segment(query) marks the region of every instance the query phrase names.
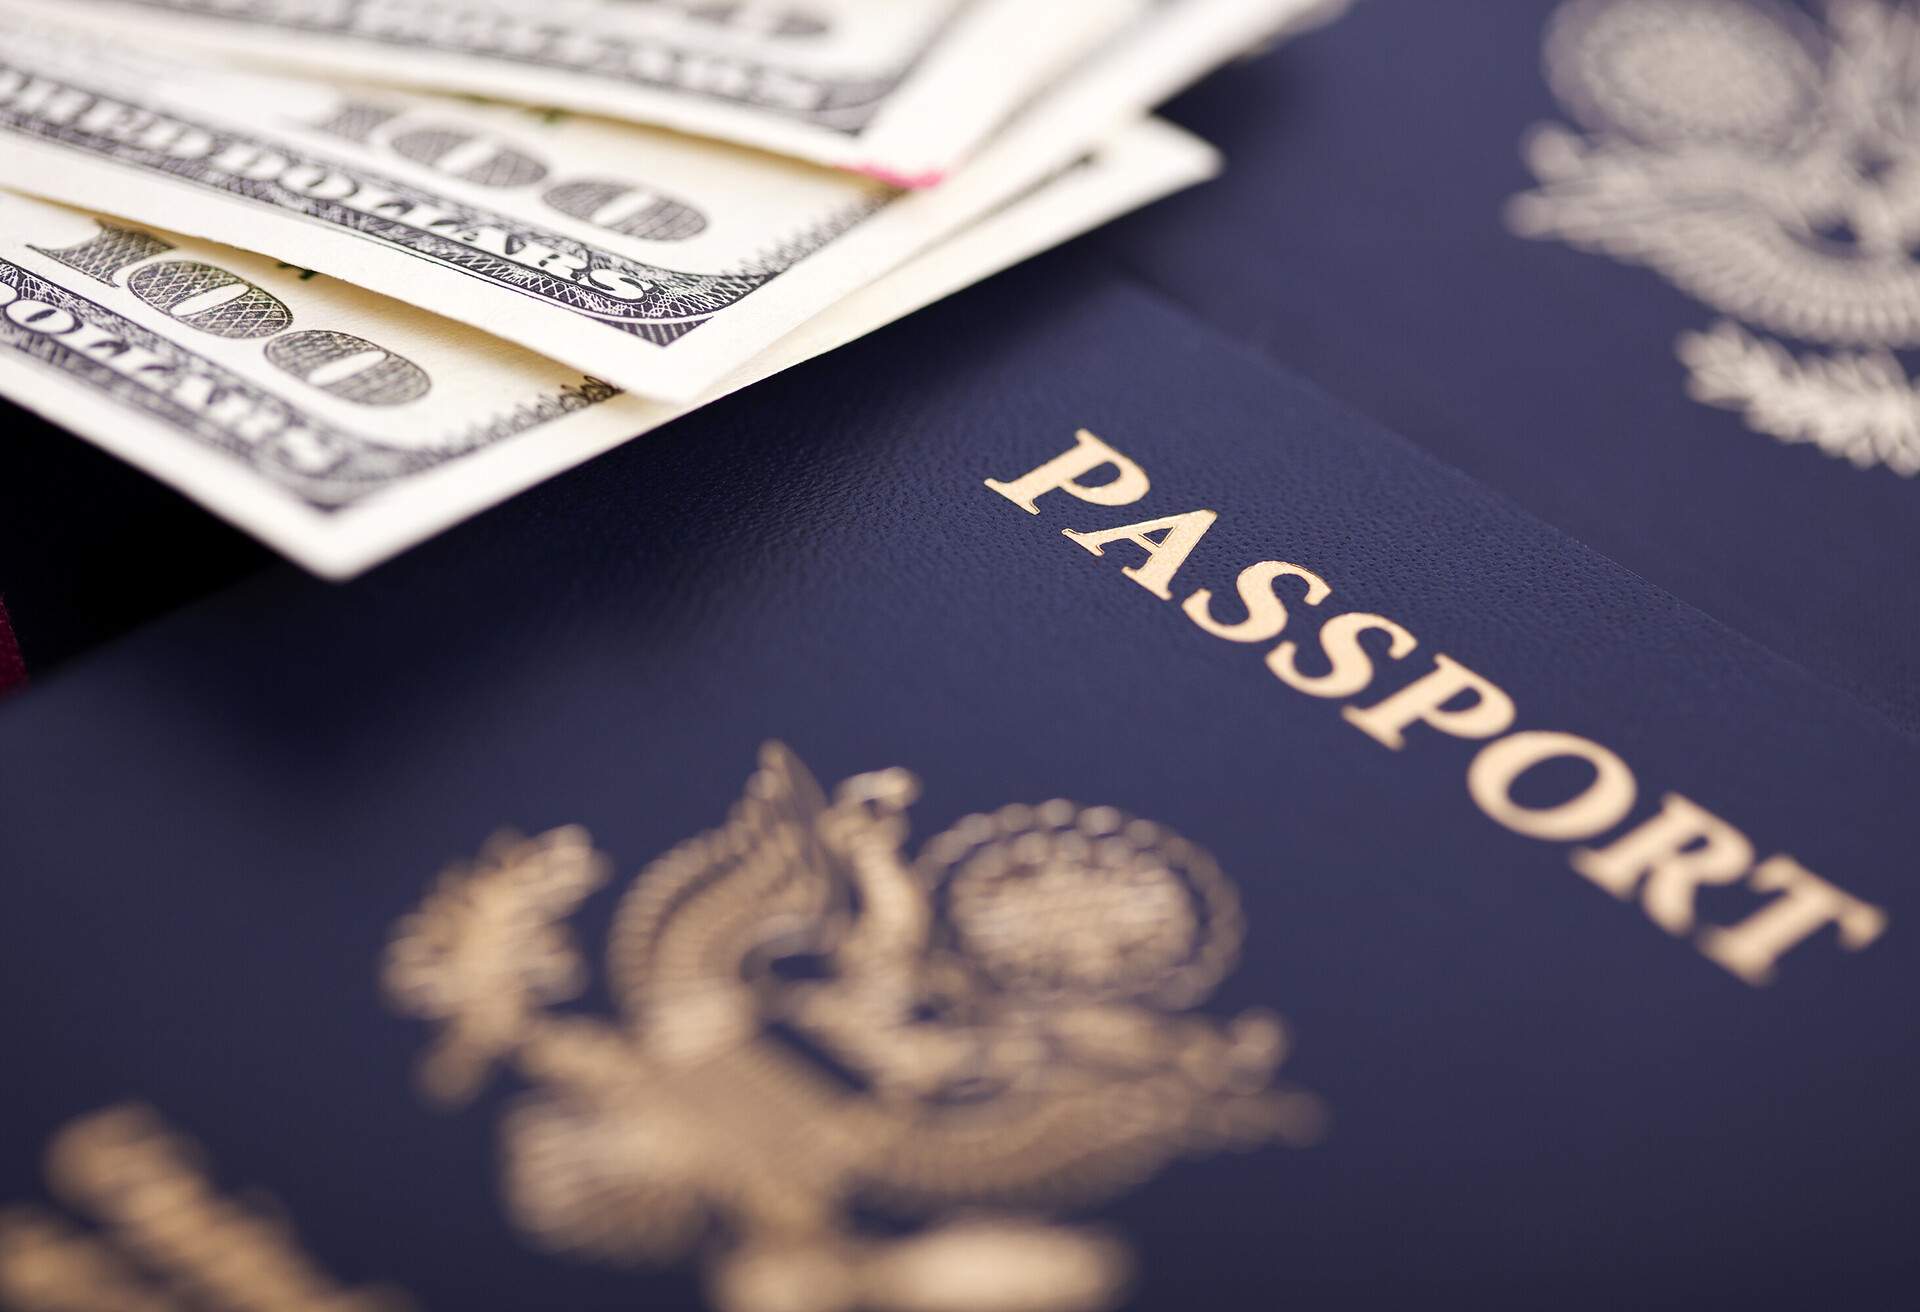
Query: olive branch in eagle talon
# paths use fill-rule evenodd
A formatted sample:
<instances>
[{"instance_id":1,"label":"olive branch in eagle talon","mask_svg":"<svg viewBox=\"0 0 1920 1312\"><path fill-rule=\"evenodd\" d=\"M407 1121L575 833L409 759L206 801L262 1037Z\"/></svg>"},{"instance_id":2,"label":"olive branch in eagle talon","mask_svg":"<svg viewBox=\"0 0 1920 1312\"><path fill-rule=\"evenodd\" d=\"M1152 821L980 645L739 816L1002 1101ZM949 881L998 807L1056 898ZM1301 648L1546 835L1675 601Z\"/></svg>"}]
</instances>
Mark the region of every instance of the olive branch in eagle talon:
<instances>
[{"instance_id":1,"label":"olive branch in eagle talon","mask_svg":"<svg viewBox=\"0 0 1920 1312\"><path fill-rule=\"evenodd\" d=\"M451 868L418 910L399 924L386 961L387 992L400 1010L443 1023L445 1030L419 1070L423 1089L438 1101L461 1102L473 1097L496 1061L517 1051L544 1007L577 996L586 983L586 966L559 922L606 879L606 868L583 829L568 826L529 840L503 834L489 843L476 863Z\"/></svg>"},{"instance_id":2,"label":"olive branch in eagle talon","mask_svg":"<svg viewBox=\"0 0 1920 1312\"><path fill-rule=\"evenodd\" d=\"M1038 1214L1120 1193L1181 1154L1315 1137L1322 1114L1312 1095L1271 1084L1285 1045L1278 1021L1257 1011L1223 1022L1177 1012L1204 1000L1236 960L1242 932L1237 895L1206 853L1150 823L1057 801L967 817L905 859L912 776L893 769L849 778L830 801L787 749L771 744L726 822L658 858L620 895L607 952L608 981L623 1015L612 1021L552 1011L585 989L586 966L562 924L604 880L606 867L580 829L496 839L475 863L455 867L395 930L385 974L394 1005L441 1028L420 1070L423 1089L438 1102L465 1102L503 1065L531 1086L503 1117L505 1195L516 1225L539 1245L602 1260L668 1262L703 1247L715 1303L729 1312L1014 1308L1060 1312L1109 1306L1124 1286L1125 1252L1111 1236L1038 1220ZM904 1238L862 1232L855 1209L921 1219Z\"/></svg>"}]
</instances>

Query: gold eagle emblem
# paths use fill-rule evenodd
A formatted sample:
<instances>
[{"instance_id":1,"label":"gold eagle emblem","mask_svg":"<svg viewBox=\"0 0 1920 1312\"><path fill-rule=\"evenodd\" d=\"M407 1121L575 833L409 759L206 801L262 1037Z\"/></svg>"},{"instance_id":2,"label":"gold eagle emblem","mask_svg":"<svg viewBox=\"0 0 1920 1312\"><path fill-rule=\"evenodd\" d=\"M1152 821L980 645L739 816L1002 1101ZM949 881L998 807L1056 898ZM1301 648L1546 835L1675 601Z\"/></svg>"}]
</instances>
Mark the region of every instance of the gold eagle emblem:
<instances>
[{"instance_id":1,"label":"gold eagle emblem","mask_svg":"<svg viewBox=\"0 0 1920 1312\"><path fill-rule=\"evenodd\" d=\"M1907 477L1920 473L1920 392L1894 352L1920 347L1920 7L1883 0L1828 0L1821 23L1779 0L1565 0L1548 25L1543 60L1549 85L1585 131L1544 123L1528 134L1524 153L1540 185L1510 202L1507 218L1514 231L1644 265L1725 317L1676 344L1694 399L1742 413L1749 428L1788 443L1808 443L1864 469L1879 464ZM1838 349L1799 354L1759 330Z\"/></svg>"},{"instance_id":2,"label":"gold eagle emblem","mask_svg":"<svg viewBox=\"0 0 1920 1312\"><path fill-rule=\"evenodd\" d=\"M728 1312L1059 1312L1110 1305L1123 1292L1126 1250L1110 1235L1044 1218L1136 1185L1179 1154L1316 1138L1324 1114L1313 1094L1273 1086L1285 1039L1276 1018L1250 1011L1223 1022L1182 1012L1204 1000L1236 961L1243 928L1236 892L1205 852L1151 823L1058 801L967 817L906 859L907 810L918 785L901 769L851 777L828 799L792 753L770 744L727 821L652 862L626 889L615 910L605 964L617 1021L554 1009L588 987L587 967L563 923L606 879L607 865L580 828L494 840L476 862L454 868L394 932L384 975L394 1005L440 1027L419 1072L425 1093L444 1104L468 1101L499 1068L529 1086L502 1119L504 1195L516 1226L539 1246L599 1260L665 1262L704 1252L712 1301Z\"/></svg>"}]
</instances>

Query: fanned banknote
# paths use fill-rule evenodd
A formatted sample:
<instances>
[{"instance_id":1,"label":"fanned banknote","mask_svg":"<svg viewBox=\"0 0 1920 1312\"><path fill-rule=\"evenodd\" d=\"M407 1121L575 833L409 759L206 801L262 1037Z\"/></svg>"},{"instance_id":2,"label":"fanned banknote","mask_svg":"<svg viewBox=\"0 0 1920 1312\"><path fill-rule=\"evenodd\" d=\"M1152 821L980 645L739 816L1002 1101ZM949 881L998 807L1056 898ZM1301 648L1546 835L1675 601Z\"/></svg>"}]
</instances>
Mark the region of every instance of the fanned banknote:
<instances>
[{"instance_id":1,"label":"fanned banknote","mask_svg":"<svg viewBox=\"0 0 1920 1312\"><path fill-rule=\"evenodd\" d=\"M914 186L933 184L955 167L1033 92L1145 9L1152 0L771 0L723 4L694 0L219 0L8 0L12 7L109 22L120 33L188 41L259 67L273 64L353 79L393 82L548 104L725 139Z\"/></svg>"},{"instance_id":2,"label":"fanned banknote","mask_svg":"<svg viewBox=\"0 0 1920 1312\"><path fill-rule=\"evenodd\" d=\"M0 392L160 477L323 576L348 576L528 486L692 409L641 399L498 339L342 282L228 247L109 220L0 192ZM801 326L712 389L707 401L842 344L1115 215L1207 176L1217 164L1211 148L1165 124L1136 123L1043 186Z\"/></svg>"},{"instance_id":3,"label":"fanned banknote","mask_svg":"<svg viewBox=\"0 0 1920 1312\"><path fill-rule=\"evenodd\" d=\"M1325 9L1313 0L1170 0L1020 114L971 164L937 189L904 193L866 179L649 128L351 86L219 72L37 24L0 25L0 138L12 187L270 255L371 288L508 338L642 395L691 400L810 316L1022 192L1285 19Z\"/></svg>"}]
</instances>

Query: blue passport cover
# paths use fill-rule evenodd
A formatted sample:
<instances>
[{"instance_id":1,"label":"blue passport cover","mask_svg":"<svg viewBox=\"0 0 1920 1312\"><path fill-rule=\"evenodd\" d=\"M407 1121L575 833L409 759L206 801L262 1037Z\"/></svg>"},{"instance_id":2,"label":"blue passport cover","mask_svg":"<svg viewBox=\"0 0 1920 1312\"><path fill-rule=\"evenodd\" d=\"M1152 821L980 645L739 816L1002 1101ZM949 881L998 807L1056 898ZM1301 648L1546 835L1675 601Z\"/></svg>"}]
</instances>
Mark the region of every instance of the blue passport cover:
<instances>
[{"instance_id":1,"label":"blue passport cover","mask_svg":"<svg viewBox=\"0 0 1920 1312\"><path fill-rule=\"evenodd\" d=\"M1910 909L1915 747L1853 698L1599 555L1085 257L1058 256L617 451L345 587L276 569L75 664L0 710L0 956L10 994L0 1171L0 1298L22 1307L977 1309L1360 1307L1883 1306L1910 1271L1916 1087Z\"/></svg>"},{"instance_id":2,"label":"blue passport cover","mask_svg":"<svg viewBox=\"0 0 1920 1312\"><path fill-rule=\"evenodd\" d=\"M1221 146L1229 162L1223 177L1095 237L1123 268L1598 550L1865 699L1910 733L1920 730L1920 501L1919 299L1920 133L1903 109L1920 89L1920 16L1895 0L1797 6L1760 0L1361 1L1340 21L1266 57L1224 70L1171 108L1170 116Z\"/></svg>"}]
</instances>

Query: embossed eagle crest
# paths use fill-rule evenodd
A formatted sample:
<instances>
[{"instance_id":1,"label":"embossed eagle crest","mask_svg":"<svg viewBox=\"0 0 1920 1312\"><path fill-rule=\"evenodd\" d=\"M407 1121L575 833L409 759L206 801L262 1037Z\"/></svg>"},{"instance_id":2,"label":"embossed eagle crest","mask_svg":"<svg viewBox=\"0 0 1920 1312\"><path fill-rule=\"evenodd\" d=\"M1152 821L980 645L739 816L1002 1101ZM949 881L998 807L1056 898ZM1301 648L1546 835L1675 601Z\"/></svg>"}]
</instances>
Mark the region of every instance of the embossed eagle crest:
<instances>
[{"instance_id":1,"label":"embossed eagle crest","mask_svg":"<svg viewBox=\"0 0 1920 1312\"><path fill-rule=\"evenodd\" d=\"M1204 852L1149 822L1057 801L968 817L905 857L912 776L892 769L847 779L829 800L790 751L770 744L727 822L658 858L620 895L605 962L617 1020L555 1009L585 991L589 972L563 923L606 879L606 864L579 828L494 840L476 862L454 868L394 932L384 975L393 1003L441 1028L420 1070L424 1091L444 1103L467 1101L502 1067L527 1087L502 1120L504 1193L514 1224L537 1245L594 1259L663 1263L701 1252L713 1301L728 1312L1071 1312L1116 1302L1126 1278L1126 1250L1110 1235L1046 1218L1136 1185L1179 1154L1315 1138L1322 1113L1314 1095L1273 1085L1285 1042L1277 1019L1252 1011L1223 1022L1189 1013L1235 964L1243 928L1235 890Z\"/></svg>"},{"instance_id":2,"label":"embossed eagle crest","mask_svg":"<svg viewBox=\"0 0 1920 1312\"><path fill-rule=\"evenodd\" d=\"M1828 0L1819 20L1776 0L1568 0L1555 11L1544 39L1544 67L1555 96L1586 131L1545 123L1530 132L1524 154L1540 186L1509 203L1508 222L1521 235L1554 239L1656 270L1673 285L1725 316L1704 331L1683 334L1677 348L1694 399L1741 412L1749 428L1791 444L1809 442L1864 469L1879 464L1905 476L1920 473L1920 393L1893 352L1920 346L1920 11L1889 0ZM1796 354L1769 332L1828 349Z\"/></svg>"}]
</instances>

